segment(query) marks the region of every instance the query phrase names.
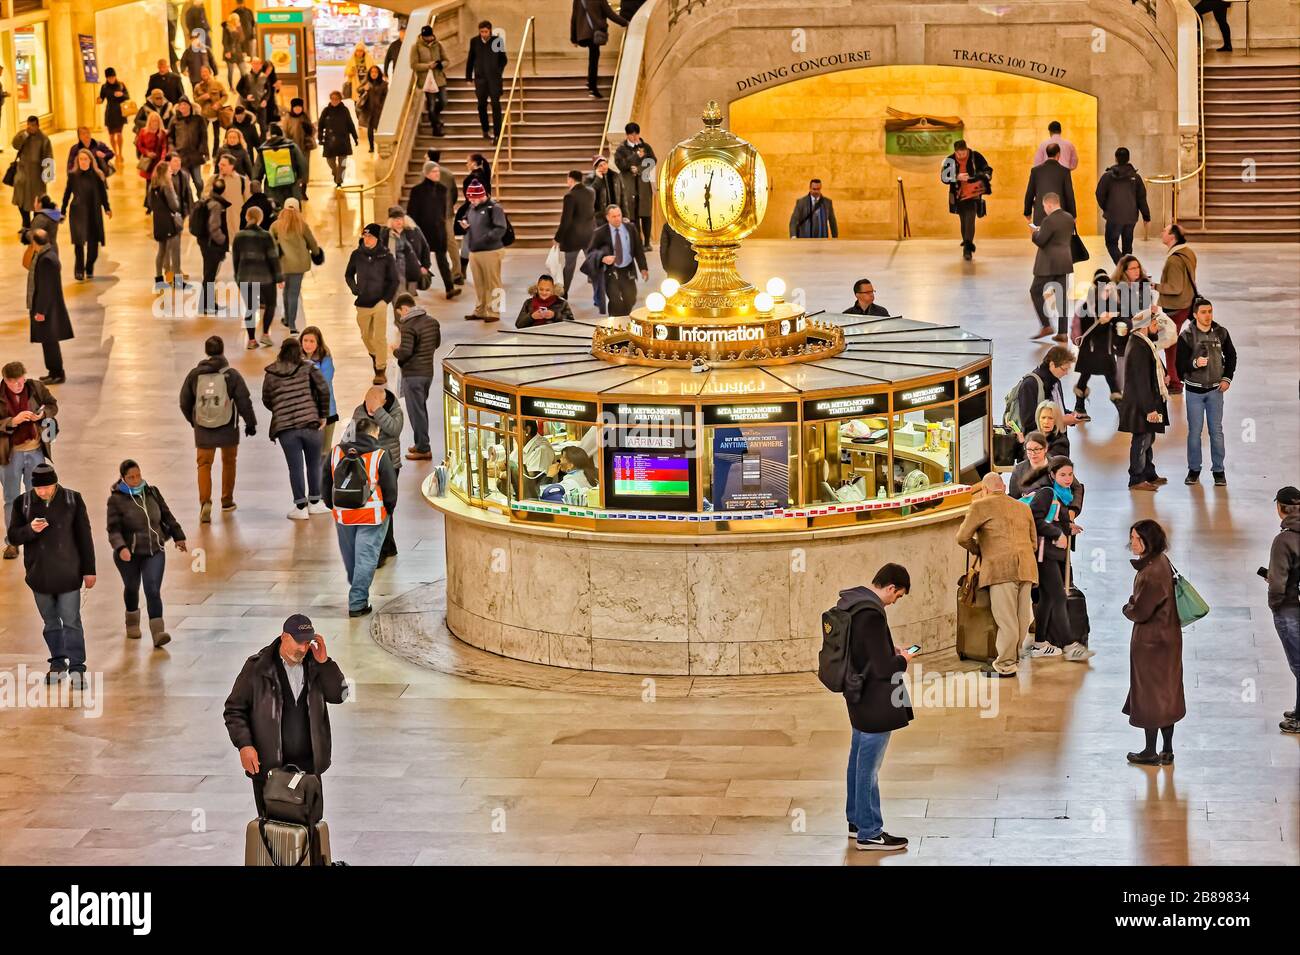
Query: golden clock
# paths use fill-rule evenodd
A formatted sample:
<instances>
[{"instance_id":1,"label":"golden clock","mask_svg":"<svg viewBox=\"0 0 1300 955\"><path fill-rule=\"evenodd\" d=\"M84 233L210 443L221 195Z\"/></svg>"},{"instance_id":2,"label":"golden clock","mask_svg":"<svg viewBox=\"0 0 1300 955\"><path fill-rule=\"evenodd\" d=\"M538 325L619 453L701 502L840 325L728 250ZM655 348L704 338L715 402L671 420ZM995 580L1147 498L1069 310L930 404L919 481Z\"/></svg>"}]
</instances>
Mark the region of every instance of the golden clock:
<instances>
[{"instance_id":1,"label":"golden clock","mask_svg":"<svg viewBox=\"0 0 1300 955\"><path fill-rule=\"evenodd\" d=\"M731 164L718 157L704 157L687 161L674 178L671 200L675 211L681 222L696 232L714 234L723 232L740 218L745 209L746 199L746 187L739 171Z\"/></svg>"}]
</instances>

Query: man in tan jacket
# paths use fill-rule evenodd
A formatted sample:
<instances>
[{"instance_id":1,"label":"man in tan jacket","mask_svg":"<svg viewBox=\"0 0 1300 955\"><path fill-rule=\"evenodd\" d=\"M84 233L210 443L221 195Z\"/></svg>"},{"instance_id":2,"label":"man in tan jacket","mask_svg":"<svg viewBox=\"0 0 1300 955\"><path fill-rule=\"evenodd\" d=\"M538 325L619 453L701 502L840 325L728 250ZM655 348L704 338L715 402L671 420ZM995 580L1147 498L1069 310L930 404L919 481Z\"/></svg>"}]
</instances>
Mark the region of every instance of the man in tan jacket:
<instances>
[{"instance_id":1,"label":"man in tan jacket","mask_svg":"<svg viewBox=\"0 0 1300 955\"><path fill-rule=\"evenodd\" d=\"M1001 475L990 472L982 480L983 494L975 499L957 535L957 543L979 559L979 587L989 589L991 609L998 630L996 643L998 654L991 666L991 675L1010 677L1017 672L1019 648L1028 635L1028 628L1033 618L1030 592L1037 579L1036 547L1037 537L1035 522L1029 507L1021 501L1007 497Z\"/></svg>"}]
</instances>

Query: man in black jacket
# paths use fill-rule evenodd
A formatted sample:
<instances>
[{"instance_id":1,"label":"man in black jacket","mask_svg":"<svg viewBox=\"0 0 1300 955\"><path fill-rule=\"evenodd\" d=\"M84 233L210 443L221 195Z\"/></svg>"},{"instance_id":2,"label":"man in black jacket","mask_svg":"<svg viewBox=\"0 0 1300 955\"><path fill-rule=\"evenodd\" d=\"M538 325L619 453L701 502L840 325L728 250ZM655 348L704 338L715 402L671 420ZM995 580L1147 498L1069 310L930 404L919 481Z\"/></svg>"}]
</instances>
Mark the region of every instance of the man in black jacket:
<instances>
[{"instance_id":1,"label":"man in black jacket","mask_svg":"<svg viewBox=\"0 0 1300 955\"><path fill-rule=\"evenodd\" d=\"M407 205L407 212L427 242L431 260L436 263L445 291L445 296L449 300L460 294L461 290L455 283L451 261L459 267L458 255L448 259L448 192L442 178L442 170L438 162L428 161L423 164L423 179L411 190Z\"/></svg>"},{"instance_id":2,"label":"man in black jacket","mask_svg":"<svg viewBox=\"0 0 1300 955\"><path fill-rule=\"evenodd\" d=\"M1039 339L1052 334L1051 317L1056 315L1060 327L1054 339L1059 342L1066 342L1066 329L1069 318L1069 280L1073 271L1072 240L1076 226L1074 216L1061 207L1061 198L1054 193L1048 193L1041 198L1045 214L1040 225L1031 224L1031 238L1037 249L1030 292L1031 300L1040 325L1039 331L1031 339ZM1055 301L1051 309L1046 306L1045 293L1050 290Z\"/></svg>"},{"instance_id":3,"label":"man in black jacket","mask_svg":"<svg viewBox=\"0 0 1300 955\"><path fill-rule=\"evenodd\" d=\"M1199 484L1202 460L1202 431L1208 424L1213 479L1216 486L1226 486L1224 433L1222 428L1224 397L1235 377L1237 354L1227 329L1214 321L1212 302L1199 297L1192 304L1193 321L1187 323L1178 337L1176 348L1176 366L1183 385L1188 427L1187 449L1188 469L1185 484Z\"/></svg>"},{"instance_id":4,"label":"man in black jacket","mask_svg":"<svg viewBox=\"0 0 1300 955\"><path fill-rule=\"evenodd\" d=\"M401 339L399 344L393 348L393 354L401 372L401 392L406 404L406 413L411 422L414 444L407 451L405 457L410 460L432 460L432 455L428 431L429 425L427 402L436 371L435 354L441 343L440 324L417 305L413 296L402 292L394 300L394 315Z\"/></svg>"},{"instance_id":5,"label":"man in black jacket","mask_svg":"<svg viewBox=\"0 0 1300 955\"><path fill-rule=\"evenodd\" d=\"M1281 527L1271 546L1269 566L1262 570L1268 585L1267 601L1292 674L1296 681L1296 703L1294 708L1283 713L1283 721L1278 725L1283 732L1291 735L1300 734L1300 721L1296 718L1300 707L1300 490L1292 485L1280 489L1275 496L1277 514L1281 521Z\"/></svg>"},{"instance_id":6,"label":"man in black jacket","mask_svg":"<svg viewBox=\"0 0 1300 955\"><path fill-rule=\"evenodd\" d=\"M356 319L362 339L374 367L374 384L385 384L388 348L386 331L388 306L398 292L399 276L395 259L381 242L382 227L375 223L366 225L359 246L351 254L345 273L345 281L355 297Z\"/></svg>"},{"instance_id":7,"label":"man in black jacket","mask_svg":"<svg viewBox=\"0 0 1300 955\"><path fill-rule=\"evenodd\" d=\"M226 513L236 509L233 493L235 484L240 437L239 420L244 420L244 433L251 438L256 432L256 418L249 390L241 374L230 366L224 355L224 343L222 337L214 335L205 340L205 359L189 372L180 391L180 410L194 431L201 523L211 523L212 471L217 449L221 450L222 468L221 507ZM226 422L219 425L213 423L222 419Z\"/></svg>"},{"instance_id":8,"label":"man in black jacket","mask_svg":"<svg viewBox=\"0 0 1300 955\"><path fill-rule=\"evenodd\" d=\"M893 644L885 610L910 591L910 576L902 565L887 563L878 570L869 587L856 587L841 591L838 608L851 613L852 621L849 639L849 664L851 672L863 675L861 694L855 701L845 697L852 733L848 765L846 810L849 832L859 850L893 851L907 848L908 840L884 832L878 783L879 771L892 732L906 726L914 718L906 688L901 681L913 654Z\"/></svg>"},{"instance_id":9,"label":"man in black jacket","mask_svg":"<svg viewBox=\"0 0 1300 955\"><path fill-rule=\"evenodd\" d=\"M674 279L681 284L685 284L692 280L698 269L698 262L692 245L686 238L675 231L666 221L661 230L659 250L660 261L667 277Z\"/></svg>"},{"instance_id":10,"label":"man in black jacket","mask_svg":"<svg viewBox=\"0 0 1300 955\"><path fill-rule=\"evenodd\" d=\"M853 314L869 316L890 316L888 309L876 303L874 287L870 279L863 278L856 281L853 288L855 299L854 304L844 310L844 314Z\"/></svg>"},{"instance_id":11,"label":"man in black jacket","mask_svg":"<svg viewBox=\"0 0 1300 955\"><path fill-rule=\"evenodd\" d=\"M789 238L838 238L838 227L832 200L822 193L822 180L815 178L810 180L808 193L796 201L789 222Z\"/></svg>"},{"instance_id":12,"label":"man in black jacket","mask_svg":"<svg viewBox=\"0 0 1300 955\"><path fill-rule=\"evenodd\" d=\"M230 740L239 752L240 764L251 781L259 817L265 815L263 789L267 770L292 765L307 773L322 774L330 767L332 742L327 705L346 702L350 689L338 664L329 658L324 638L318 634L308 616L295 613L286 620L279 638L246 660L225 703L223 717Z\"/></svg>"},{"instance_id":13,"label":"man in black jacket","mask_svg":"<svg viewBox=\"0 0 1300 955\"><path fill-rule=\"evenodd\" d=\"M976 248L974 241L976 220L985 216L987 211L985 197L992 192L991 186L992 168L980 153L969 148L965 140L956 140L954 144L954 152L945 159L941 166L941 181L947 185L949 191L948 204L950 213L959 216L961 239L964 260L970 261Z\"/></svg>"},{"instance_id":14,"label":"man in black jacket","mask_svg":"<svg viewBox=\"0 0 1300 955\"><path fill-rule=\"evenodd\" d=\"M1128 148L1120 147L1115 150L1115 163L1101 175L1095 192L1096 200L1105 220L1105 243L1114 263L1118 264L1121 257L1132 253L1134 229L1140 215L1143 221L1149 223L1151 218L1144 181L1130 161L1130 154Z\"/></svg>"},{"instance_id":15,"label":"man in black jacket","mask_svg":"<svg viewBox=\"0 0 1300 955\"><path fill-rule=\"evenodd\" d=\"M590 242L595 229L593 210L595 198L594 190L582 183L582 173L578 170L569 170L566 180L568 190L564 197L561 220L553 238L564 255L563 292L567 297L572 295L571 284L579 257Z\"/></svg>"},{"instance_id":16,"label":"man in black jacket","mask_svg":"<svg viewBox=\"0 0 1300 955\"><path fill-rule=\"evenodd\" d=\"M495 143L501 134L502 124L501 98L507 57L502 38L493 35L493 28L490 21L484 20L479 23L477 36L470 41L466 64L466 79L474 82L478 113L484 138ZM492 125L489 131L487 108L489 98L492 106Z\"/></svg>"},{"instance_id":17,"label":"man in black jacket","mask_svg":"<svg viewBox=\"0 0 1300 955\"><path fill-rule=\"evenodd\" d=\"M1046 147L1047 160L1031 169L1024 200L1024 213L1026 220L1040 226L1048 213L1045 207L1046 195L1053 194L1057 196L1059 206L1072 217L1077 216L1071 173L1059 160L1060 148L1056 143L1049 143Z\"/></svg>"},{"instance_id":18,"label":"man in black jacket","mask_svg":"<svg viewBox=\"0 0 1300 955\"><path fill-rule=\"evenodd\" d=\"M234 276L245 302L245 323L249 348L272 345L269 330L276 306L278 286L284 281L276 240L262 227L263 211L255 206L246 208L247 227L235 234L231 252ZM258 335L256 314L260 306L262 315L260 339Z\"/></svg>"},{"instance_id":19,"label":"man in black jacket","mask_svg":"<svg viewBox=\"0 0 1300 955\"><path fill-rule=\"evenodd\" d=\"M642 281L648 280L648 266L637 228L624 221L621 209L616 205L610 205L606 211L606 224L594 231L582 269L604 288L608 307L606 314L617 316L629 315L637 302L636 275L639 268Z\"/></svg>"},{"instance_id":20,"label":"man in black jacket","mask_svg":"<svg viewBox=\"0 0 1300 955\"><path fill-rule=\"evenodd\" d=\"M167 102L174 105L184 98L184 91L181 75L172 71L166 59L159 59L157 63L158 70L149 77L146 93L146 98L155 88L162 91Z\"/></svg>"},{"instance_id":21,"label":"man in black jacket","mask_svg":"<svg viewBox=\"0 0 1300 955\"><path fill-rule=\"evenodd\" d=\"M35 467L32 477L32 489L21 495L14 504L9 530L9 541L23 548L26 584L31 590L44 624L43 635L50 653L46 683L56 683L68 672L72 687L81 687L84 682L86 651L81 616L81 587L92 589L96 581L94 546L86 506L79 492L59 486L55 469L48 462Z\"/></svg>"}]
</instances>

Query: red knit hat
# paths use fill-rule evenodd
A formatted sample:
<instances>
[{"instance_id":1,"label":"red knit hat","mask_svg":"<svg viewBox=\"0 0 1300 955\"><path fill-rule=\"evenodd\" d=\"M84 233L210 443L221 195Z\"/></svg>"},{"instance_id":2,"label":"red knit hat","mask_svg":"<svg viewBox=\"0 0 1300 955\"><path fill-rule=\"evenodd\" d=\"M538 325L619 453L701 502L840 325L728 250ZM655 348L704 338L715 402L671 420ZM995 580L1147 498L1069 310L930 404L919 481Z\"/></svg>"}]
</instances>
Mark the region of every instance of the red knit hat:
<instances>
[{"instance_id":1,"label":"red knit hat","mask_svg":"<svg viewBox=\"0 0 1300 955\"><path fill-rule=\"evenodd\" d=\"M486 191L482 183L477 180L473 180L465 189L465 194L468 199L484 198L486 195Z\"/></svg>"}]
</instances>

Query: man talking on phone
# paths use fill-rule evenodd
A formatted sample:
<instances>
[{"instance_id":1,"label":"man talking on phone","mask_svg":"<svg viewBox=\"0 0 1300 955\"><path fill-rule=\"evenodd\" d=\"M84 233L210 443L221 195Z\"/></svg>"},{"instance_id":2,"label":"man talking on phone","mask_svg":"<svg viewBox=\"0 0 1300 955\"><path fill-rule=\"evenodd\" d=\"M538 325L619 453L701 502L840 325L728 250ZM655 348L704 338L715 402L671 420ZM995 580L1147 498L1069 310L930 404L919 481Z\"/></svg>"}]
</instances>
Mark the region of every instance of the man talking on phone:
<instances>
[{"instance_id":1,"label":"man talking on phone","mask_svg":"<svg viewBox=\"0 0 1300 955\"><path fill-rule=\"evenodd\" d=\"M350 692L339 665L328 656L325 641L305 614L294 614L285 620L281 634L267 647L247 659L224 705L224 721L231 741L238 750L241 766L251 779L259 817L267 814L262 794L267 770L292 765L309 774L322 775L331 763L331 732L326 704L342 704Z\"/></svg>"},{"instance_id":2,"label":"man talking on phone","mask_svg":"<svg viewBox=\"0 0 1300 955\"><path fill-rule=\"evenodd\" d=\"M68 674L71 687L80 688L84 685L86 652L81 615L81 588L91 589L96 581L94 546L86 507L80 493L60 486L54 468L46 462L33 468L30 488L15 500L8 532L10 542L23 548L26 584L31 589L44 625L43 635L50 653L46 682L53 685Z\"/></svg>"}]
</instances>

